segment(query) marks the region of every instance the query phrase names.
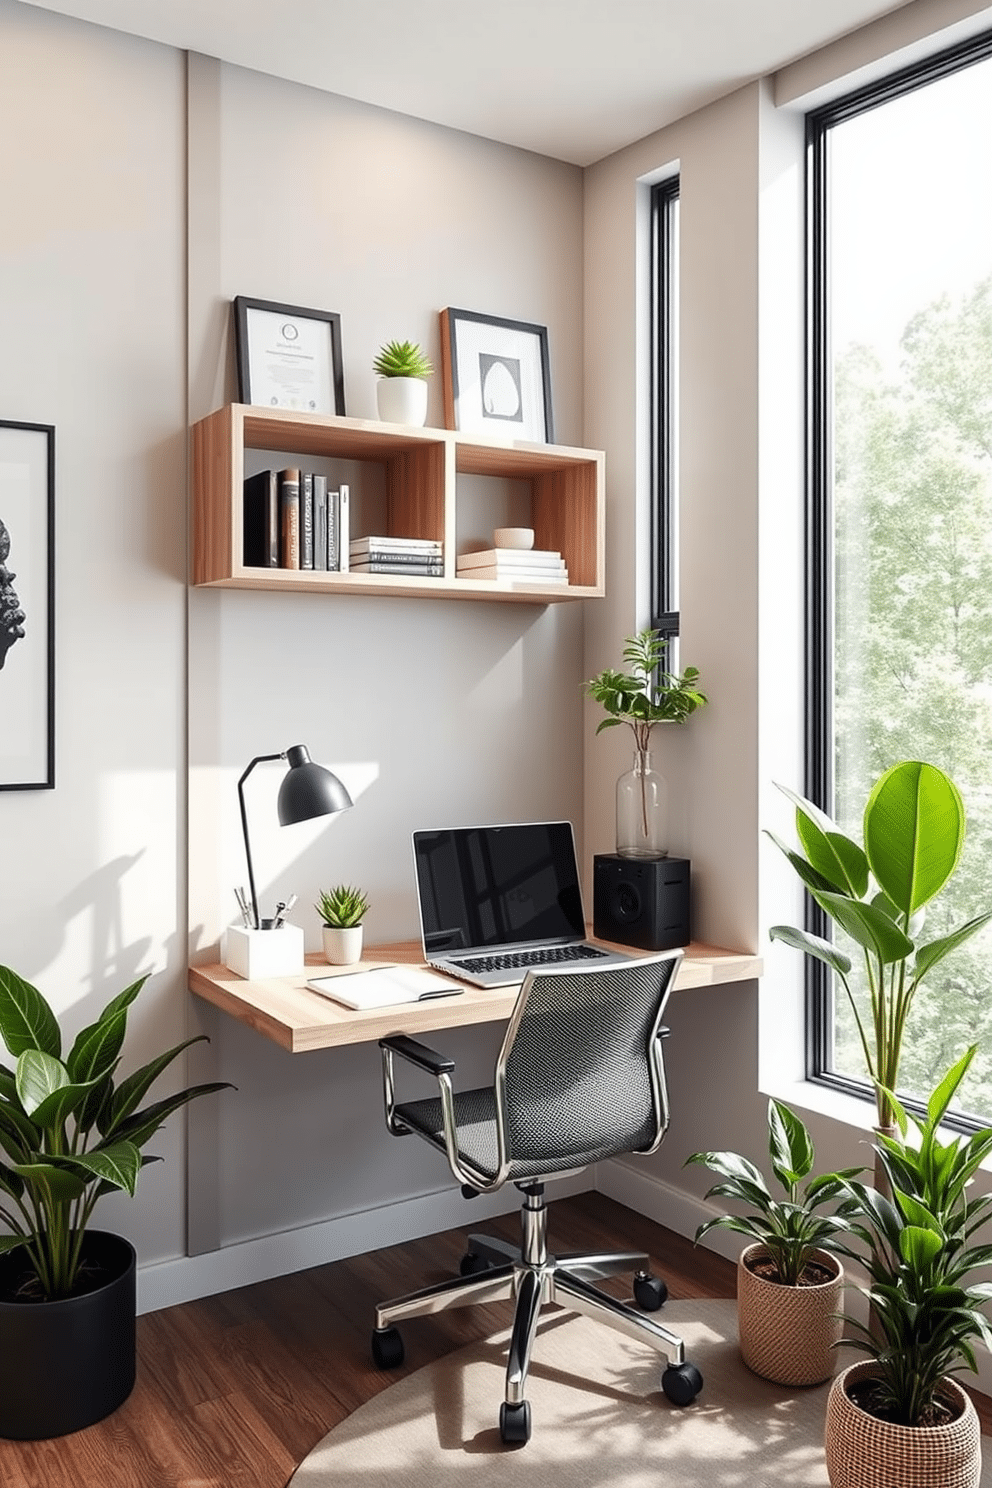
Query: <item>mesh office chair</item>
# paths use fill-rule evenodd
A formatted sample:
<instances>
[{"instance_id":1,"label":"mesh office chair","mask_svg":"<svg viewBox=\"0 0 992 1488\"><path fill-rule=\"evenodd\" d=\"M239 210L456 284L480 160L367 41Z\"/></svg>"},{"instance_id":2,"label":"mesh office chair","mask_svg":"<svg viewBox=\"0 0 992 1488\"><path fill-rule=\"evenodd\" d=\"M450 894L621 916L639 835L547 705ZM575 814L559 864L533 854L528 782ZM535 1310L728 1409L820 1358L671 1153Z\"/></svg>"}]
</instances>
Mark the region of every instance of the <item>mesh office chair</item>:
<instances>
[{"instance_id":1,"label":"mesh office chair","mask_svg":"<svg viewBox=\"0 0 992 1488\"><path fill-rule=\"evenodd\" d=\"M670 1331L592 1285L592 1279L634 1270L634 1297L641 1309L655 1311L668 1295L664 1282L648 1273L648 1257L642 1253L549 1255L544 1181L616 1155L656 1150L667 1130L669 1117L662 1046L662 1015L682 953L674 951L603 969L590 965L528 973L519 993L496 1065L494 1086L457 1093L453 1089L454 1062L412 1038L398 1035L381 1040L387 1126L396 1136L414 1133L441 1149L468 1197L513 1183L523 1192L521 1247L473 1233L457 1277L378 1306L371 1350L378 1368L395 1368L403 1361L403 1344L395 1323L458 1306L516 1298L499 1432L505 1443L525 1443L530 1437L530 1407L523 1393L541 1306L556 1302L656 1347L668 1359L661 1386L674 1405L689 1405L703 1385L699 1370L685 1360L682 1341ZM396 1101L394 1061L397 1056L437 1078L439 1096L402 1103Z\"/></svg>"}]
</instances>

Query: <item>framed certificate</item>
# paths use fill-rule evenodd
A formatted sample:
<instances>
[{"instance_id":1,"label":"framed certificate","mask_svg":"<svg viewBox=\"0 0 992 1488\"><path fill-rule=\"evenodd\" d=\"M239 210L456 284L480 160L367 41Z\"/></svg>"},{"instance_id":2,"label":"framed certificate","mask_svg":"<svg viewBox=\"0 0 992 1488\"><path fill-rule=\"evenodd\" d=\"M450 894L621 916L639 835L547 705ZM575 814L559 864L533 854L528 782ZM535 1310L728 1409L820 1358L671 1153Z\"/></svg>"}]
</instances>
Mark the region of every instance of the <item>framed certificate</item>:
<instances>
[{"instance_id":1,"label":"framed certificate","mask_svg":"<svg viewBox=\"0 0 992 1488\"><path fill-rule=\"evenodd\" d=\"M239 398L240 403L317 413L343 415L345 410L340 324L339 314L238 296L234 299Z\"/></svg>"}]
</instances>

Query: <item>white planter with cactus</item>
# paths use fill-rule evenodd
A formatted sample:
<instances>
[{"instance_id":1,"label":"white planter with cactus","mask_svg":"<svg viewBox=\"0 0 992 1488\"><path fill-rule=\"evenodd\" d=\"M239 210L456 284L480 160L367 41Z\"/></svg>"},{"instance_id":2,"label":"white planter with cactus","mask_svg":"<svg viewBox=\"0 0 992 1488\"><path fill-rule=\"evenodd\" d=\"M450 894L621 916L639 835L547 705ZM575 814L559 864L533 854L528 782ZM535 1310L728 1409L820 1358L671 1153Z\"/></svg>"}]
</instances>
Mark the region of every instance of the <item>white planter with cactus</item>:
<instances>
[{"instance_id":1,"label":"white planter with cactus","mask_svg":"<svg viewBox=\"0 0 992 1488\"><path fill-rule=\"evenodd\" d=\"M433 366L418 344L408 341L391 341L381 348L373 364L373 369L379 379L377 386L377 404L379 416L383 421L420 427L426 423L428 392L427 378L433 373Z\"/></svg>"},{"instance_id":2,"label":"white planter with cactus","mask_svg":"<svg viewBox=\"0 0 992 1488\"><path fill-rule=\"evenodd\" d=\"M328 963L334 965L352 965L361 959L363 943L363 920L369 906L368 898L362 890L349 885L338 885L327 891L322 891L316 907L323 921L322 936L323 952Z\"/></svg>"}]
</instances>

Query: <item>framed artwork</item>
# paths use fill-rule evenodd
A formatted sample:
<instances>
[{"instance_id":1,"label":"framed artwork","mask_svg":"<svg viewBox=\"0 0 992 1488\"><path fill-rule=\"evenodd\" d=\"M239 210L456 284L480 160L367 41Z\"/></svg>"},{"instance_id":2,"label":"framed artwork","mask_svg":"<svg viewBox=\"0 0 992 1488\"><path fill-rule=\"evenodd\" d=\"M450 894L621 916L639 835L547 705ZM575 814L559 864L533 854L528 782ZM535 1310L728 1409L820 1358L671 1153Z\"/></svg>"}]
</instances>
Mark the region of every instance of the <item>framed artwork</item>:
<instances>
[{"instance_id":1,"label":"framed artwork","mask_svg":"<svg viewBox=\"0 0 992 1488\"><path fill-rule=\"evenodd\" d=\"M51 789L54 785L54 426L0 420L0 721L0 790Z\"/></svg>"},{"instance_id":2,"label":"framed artwork","mask_svg":"<svg viewBox=\"0 0 992 1488\"><path fill-rule=\"evenodd\" d=\"M449 307L440 313L446 427L464 432L490 434L530 442L554 443L547 327L495 317Z\"/></svg>"},{"instance_id":3,"label":"framed artwork","mask_svg":"<svg viewBox=\"0 0 992 1488\"><path fill-rule=\"evenodd\" d=\"M346 413L339 314L237 296L234 301L239 397L240 403L341 416Z\"/></svg>"}]
</instances>

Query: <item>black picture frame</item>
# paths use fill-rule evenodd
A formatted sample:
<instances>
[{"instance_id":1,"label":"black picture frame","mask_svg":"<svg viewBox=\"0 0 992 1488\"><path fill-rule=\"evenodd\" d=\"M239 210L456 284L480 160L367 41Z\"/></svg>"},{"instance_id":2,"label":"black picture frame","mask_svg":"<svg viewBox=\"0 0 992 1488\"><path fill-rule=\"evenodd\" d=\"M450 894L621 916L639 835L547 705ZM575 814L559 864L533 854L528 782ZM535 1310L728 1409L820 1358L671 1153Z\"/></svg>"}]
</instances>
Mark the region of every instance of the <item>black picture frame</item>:
<instances>
[{"instance_id":1,"label":"black picture frame","mask_svg":"<svg viewBox=\"0 0 992 1488\"><path fill-rule=\"evenodd\" d=\"M46 424L0 420L0 719L0 791L55 788L55 426Z\"/></svg>"},{"instance_id":2,"label":"black picture frame","mask_svg":"<svg viewBox=\"0 0 992 1488\"><path fill-rule=\"evenodd\" d=\"M244 404L285 408L298 412L345 415L345 403L340 314L241 296L236 296L233 302L239 401Z\"/></svg>"},{"instance_id":3,"label":"black picture frame","mask_svg":"<svg viewBox=\"0 0 992 1488\"><path fill-rule=\"evenodd\" d=\"M446 427L459 431L537 443L554 443L554 433L548 333L546 326L449 307L440 313L443 387Z\"/></svg>"}]
</instances>

